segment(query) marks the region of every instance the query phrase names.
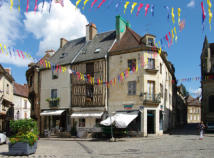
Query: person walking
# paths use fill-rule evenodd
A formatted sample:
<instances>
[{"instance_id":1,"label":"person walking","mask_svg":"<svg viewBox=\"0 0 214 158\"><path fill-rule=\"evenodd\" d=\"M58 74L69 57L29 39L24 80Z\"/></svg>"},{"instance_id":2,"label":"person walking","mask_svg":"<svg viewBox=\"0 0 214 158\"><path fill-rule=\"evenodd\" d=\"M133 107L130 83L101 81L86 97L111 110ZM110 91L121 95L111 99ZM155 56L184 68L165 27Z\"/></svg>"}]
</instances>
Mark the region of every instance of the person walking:
<instances>
[{"instance_id":1,"label":"person walking","mask_svg":"<svg viewBox=\"0 0 214 158\"><path fill-rule=\"evenodd\" d=\"M203 135L205 127L204 123L203 122L202 120L199 125L200 134L200 138L198 139L202 140L203 139Z\"/></svg>"}]
</instances>

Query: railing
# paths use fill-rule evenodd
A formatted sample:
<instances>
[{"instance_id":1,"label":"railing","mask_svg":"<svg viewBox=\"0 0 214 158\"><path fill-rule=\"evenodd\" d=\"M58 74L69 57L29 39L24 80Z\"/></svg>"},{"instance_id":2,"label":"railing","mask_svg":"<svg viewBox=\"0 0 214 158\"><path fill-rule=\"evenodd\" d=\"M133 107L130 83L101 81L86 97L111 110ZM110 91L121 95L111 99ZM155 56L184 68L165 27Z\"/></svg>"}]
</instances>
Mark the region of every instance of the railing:
<instances>
[{"instance_id":1,"label":"railing","mask_svg":"<svg viewBox=\"0 0 214 158\"><path fill-rule=\"evenodd\" d=\"M57 107L59 104L59 100L50 100L49 103L50 107Z\"/></svg>"},{"instance_id":2,"label":"railing","mask_svg":"<svg viewBox=\"0 0 214 158\"><path fill-rule=\"evenodd\" d=\"M160 94L154 94L144 93L144 103L153 103L157 104L160 103Z\"/></svg>"}]
</instances>

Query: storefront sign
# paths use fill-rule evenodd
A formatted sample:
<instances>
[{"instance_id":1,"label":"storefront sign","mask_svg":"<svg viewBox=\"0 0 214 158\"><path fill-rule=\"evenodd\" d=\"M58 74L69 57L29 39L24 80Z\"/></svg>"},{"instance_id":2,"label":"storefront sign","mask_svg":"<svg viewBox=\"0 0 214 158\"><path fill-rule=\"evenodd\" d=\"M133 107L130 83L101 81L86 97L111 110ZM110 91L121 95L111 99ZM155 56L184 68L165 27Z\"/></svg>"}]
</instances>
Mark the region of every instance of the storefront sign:
<instances>
[{"instance_id":1,"label":"storefront sign","mask_svg":"<svg viewBox=\"0 0 214 158\"><path fill-rule=\"evenodd\" d=\"M130 104L128 105L124 105L124 109L128 109L126 110L131 109L132 109L133 105L134 104Z\"/></svg>"}]
</instances>

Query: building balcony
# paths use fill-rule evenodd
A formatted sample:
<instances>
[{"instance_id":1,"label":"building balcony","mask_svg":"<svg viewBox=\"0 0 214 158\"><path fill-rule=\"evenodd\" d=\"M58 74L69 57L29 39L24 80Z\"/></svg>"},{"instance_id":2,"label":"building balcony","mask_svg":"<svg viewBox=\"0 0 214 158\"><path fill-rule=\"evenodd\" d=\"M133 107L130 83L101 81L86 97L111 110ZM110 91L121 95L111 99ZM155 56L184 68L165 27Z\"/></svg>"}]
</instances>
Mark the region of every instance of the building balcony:
<instances>
[{"instance_id":1,"label":"building balcony","mask_svg":"<svg viewBox=\"0 0 214 158\"><path fill-rule=\"evenodd\" d=\"M150 73L157 73L158 71L158 69L153 65L146 65L144 68L144 70Z\"/></svg>"},{"instance_id":2,"label":"building balcony","mask_svg":"<svg viewBox=\"0 0 214 158\"><path fill-rule=\"evenodd\" d=\"M160 98L160 94L152 94L144 93L143 98L143 103L146 104L158 105L160 103L161 99Z\"/></svg>"},{"instance_id":3,"label":"building balcony","mask_svg":"<svg viewBox=\"0 0 214 158\"><path fill-rule=\"evenodd\" d=\"M49 106L52 107L57 107L59 104L60 99L58 98L49 98L45 100L48 102L49 102Z\"/></svg>"}]
</instances>

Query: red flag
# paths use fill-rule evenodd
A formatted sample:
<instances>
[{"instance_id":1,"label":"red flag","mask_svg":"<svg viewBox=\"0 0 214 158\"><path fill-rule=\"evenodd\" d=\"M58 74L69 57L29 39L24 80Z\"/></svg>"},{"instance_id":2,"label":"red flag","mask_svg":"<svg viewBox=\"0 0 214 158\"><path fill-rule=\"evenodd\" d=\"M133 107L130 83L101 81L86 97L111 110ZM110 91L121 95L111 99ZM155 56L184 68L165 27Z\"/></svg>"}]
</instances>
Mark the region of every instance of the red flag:
<instances>
[{"instance_id":1,"label":"red flag","mask_svg":"<svg viewBox=\"0 0 214 158\"><path fill-rule=\"evenodd\" d=\"M165 39L166 39L168 43L168 48L169 46L169 40L167 34L165 35Z\"/></svg>"},{"instance_id":2,"label":"red flag","mask_svg":"<svg viewBox=\"0 0 214 158\"><path fill-rule=\"evenodd\" d=\"M21 58L21 57L18 50L17 51L17 52L20 58Z\"/></svg>"},{"instance_id":3,"label":"red flag","mask_svg":"<svg viewBox=\"0 0 214 158\"><path fill-rule=\"evenodd\" d=\"M97 1L98 0L94 0L91 5L91 9L93 6Z\"/></svg>"},{"instance_id":4,"label":"red flag","mask_svg":"<svg viewBox=\"0 0 214 158\"><path fill-rule=\"evenodd\" d=\"M106 0L102 0L102 1L97 8L100 8L101 6Z\"/></svg>"},{"instance_id":5,"label":"red flag","mask_svg":"<svg viewBox=\"0 0 214 158\"><path fill-rule=\"evenodd\" d=\"M140 2L136 15L138 16L140 11L143 6L142 2L141 4Z\"/></svg>"}]
</instances>

